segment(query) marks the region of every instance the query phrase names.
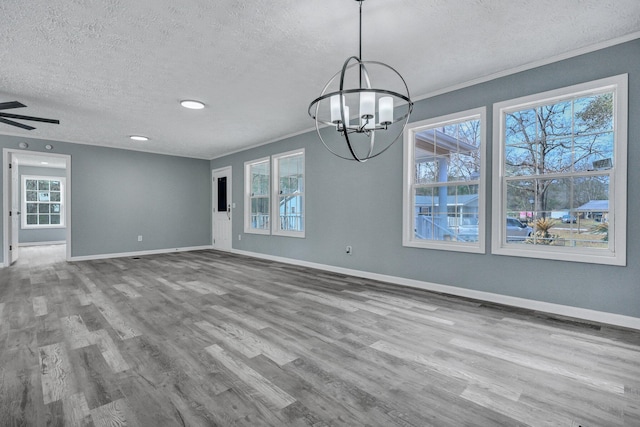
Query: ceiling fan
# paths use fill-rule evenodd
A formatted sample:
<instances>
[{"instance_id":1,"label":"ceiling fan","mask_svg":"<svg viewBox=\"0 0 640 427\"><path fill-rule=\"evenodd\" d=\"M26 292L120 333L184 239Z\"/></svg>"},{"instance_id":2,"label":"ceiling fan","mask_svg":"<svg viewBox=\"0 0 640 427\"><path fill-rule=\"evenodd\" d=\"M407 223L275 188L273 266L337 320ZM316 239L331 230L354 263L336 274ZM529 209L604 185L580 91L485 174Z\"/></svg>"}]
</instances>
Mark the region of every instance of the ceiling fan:
<instances>
[{"instance_id":1,"label":"ceiling fan","mask_svg":"<svg viewBox=\"0 0 640 427\"><path fill-rule=\"evenodd\" d=\"M0 103L0 121L2 123L18 127L23 129L30 130L36 129L34 127L20 123L10 119L14 119L34 121L57 124L60 124L59 120L50 119L28 116L6 113L1 110L5 110L17 108L22 108L27 106L17 101L12 101L10 102L4 102Z\"/></svg>"}]
</instances>

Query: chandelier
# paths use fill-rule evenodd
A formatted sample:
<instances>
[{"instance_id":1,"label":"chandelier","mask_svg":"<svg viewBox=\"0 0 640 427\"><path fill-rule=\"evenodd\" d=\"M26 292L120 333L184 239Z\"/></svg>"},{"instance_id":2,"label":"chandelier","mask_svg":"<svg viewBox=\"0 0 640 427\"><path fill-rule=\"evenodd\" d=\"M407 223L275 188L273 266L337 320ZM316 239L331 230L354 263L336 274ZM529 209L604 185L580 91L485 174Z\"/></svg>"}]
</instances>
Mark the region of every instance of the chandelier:
<instances>
[{"instance_id":1,"label":"chandelier","mask_svg":"<svg viewBox=\"0 0 640 427\"><path fill-rule=\"evenodd\" d=\"M362 162L382 154L400 138L409 119L413 106L405 80L395 69L381 62L362 60L362 0L355 0L359 3L359 57L351 56L345 61L341 70L334 74L324 87L320 96L310 103L308 113L314 119L318 137L329 151L340 158ZM383 89L372 86L374 78L381 78L389 85L394 82L394 86Z\"/></svg>"}]
</instances>

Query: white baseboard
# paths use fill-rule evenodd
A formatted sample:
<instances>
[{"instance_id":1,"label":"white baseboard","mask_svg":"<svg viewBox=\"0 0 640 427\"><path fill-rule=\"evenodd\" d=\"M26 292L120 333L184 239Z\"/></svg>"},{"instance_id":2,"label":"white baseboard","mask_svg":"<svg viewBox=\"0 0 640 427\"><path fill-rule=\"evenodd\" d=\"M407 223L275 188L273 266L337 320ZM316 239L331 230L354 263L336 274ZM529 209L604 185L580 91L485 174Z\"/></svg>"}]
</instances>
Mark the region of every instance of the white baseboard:
<instances>
[{"instance_id":1,"label":"white baseboard","mask_svg":"<svg viewBox=\"0 0 640 427\"><path fill-rule=\"evenodd\" d=\"M18 244L19 247L38 246L59 245L66 244L66 240L63 240L59 241L53 241L33 242L22 242Z\"/></svg>"},{"instance_id":2,"label":"white baseboard","mask_svg":"<svg viewBox=\"0 0 640 427\"><path fill-rule=\"evenodd\" d=\"M72 256L68 261L83 261L103 259L127 257L132 257L149 255L162 254L177 252L182 252L213 249L213 246L209 245L205 245L203 246L198 246L177 248L173 248L152 250L118 253L100 254L84 256Z\"/></svg>"},{"instance_id":3,"label":"white baseboard","mask_svg":"<svg viewBox=\"0 0 640 427\"><path fill-rule=\"evenodd\" d=\"M375 280L442 293L527 309L575 318L634 329L640 330L640 318L593 310L504 295L440 284L352 269L281 257L234 249L230 252L242 255L306 267Z\"/></svg>"}]
</instances>

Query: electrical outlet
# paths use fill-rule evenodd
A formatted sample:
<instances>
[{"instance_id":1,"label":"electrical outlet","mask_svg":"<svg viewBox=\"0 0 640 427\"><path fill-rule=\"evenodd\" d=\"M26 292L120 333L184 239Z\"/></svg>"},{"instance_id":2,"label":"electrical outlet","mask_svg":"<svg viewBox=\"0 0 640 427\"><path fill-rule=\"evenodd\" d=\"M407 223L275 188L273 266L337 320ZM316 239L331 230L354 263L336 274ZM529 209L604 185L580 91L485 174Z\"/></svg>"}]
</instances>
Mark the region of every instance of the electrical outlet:
<instances>
[{"instance_id":1,"label":"electrical outlet","mask_svg":"<svg viewBox=\"0 0 640 427\"><path fill-rule=\"evenodd\" d=\"M137 240L139 241L137 242L141 242L143 241L143 237L142 235L138 235Z\"/></svg>"},{"instance_id":2,"label":"electrical outlet","mask_svg":"<svg viewBox=\"0 0 640 427\"><path fill-rule=\"evenodd\" d=\"M240 233L238 236L238 240L240 241L242 237Z\"/></svg>"},{"instance_id":3,"label":"electrical outlet","mask_svg":"<svg viewBox=\"0 0 640 427\"><path fill-rule=\"evenodd\" d=\"M346 246L346 254L351 255L352 255L353 251L352 246L348 245L350 246Z\"/></svg>"}]
</instances>

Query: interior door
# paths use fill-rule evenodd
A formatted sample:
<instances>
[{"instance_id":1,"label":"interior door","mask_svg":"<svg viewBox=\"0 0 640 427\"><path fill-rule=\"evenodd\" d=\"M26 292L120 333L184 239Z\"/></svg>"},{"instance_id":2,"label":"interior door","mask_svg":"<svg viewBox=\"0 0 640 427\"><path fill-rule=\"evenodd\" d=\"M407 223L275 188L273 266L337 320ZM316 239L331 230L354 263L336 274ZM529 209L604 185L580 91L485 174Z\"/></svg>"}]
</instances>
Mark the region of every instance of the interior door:
<instances>
[{"instance_id":1,"label":"interior door","mask_svg":"<svg viewBox=\"0 0 640 427\"><path fill-rule=\"evenodd\" d=\"M231 173L231 167L226 168L213 171L213 243L213 248L224 250L230 250L232 246L232 205L231 196L232 192Z\"/></svg>"},{"instance_id":2,"label":"interior door","mask_svg":"<svg viewBox=\"0 0 640 427\"><path fill-rule=\"evenodd\" d=\"M18 162L14 155L10 154L11 172L10 199L10 218L11 222L10 227L10 239L9 254L10 263L12 264L19 258L19 231L21 215L21 210L20 202Z\"/></svg>"}]
</instances>

